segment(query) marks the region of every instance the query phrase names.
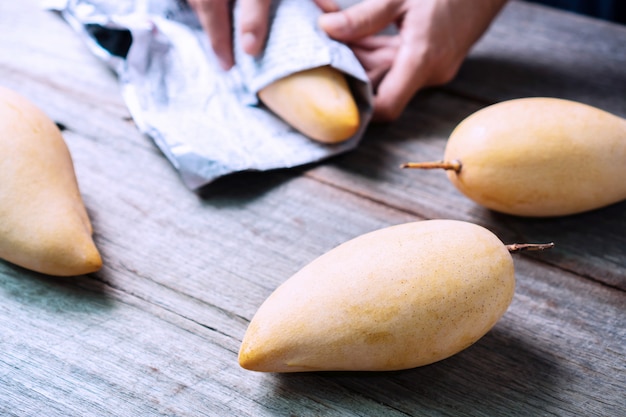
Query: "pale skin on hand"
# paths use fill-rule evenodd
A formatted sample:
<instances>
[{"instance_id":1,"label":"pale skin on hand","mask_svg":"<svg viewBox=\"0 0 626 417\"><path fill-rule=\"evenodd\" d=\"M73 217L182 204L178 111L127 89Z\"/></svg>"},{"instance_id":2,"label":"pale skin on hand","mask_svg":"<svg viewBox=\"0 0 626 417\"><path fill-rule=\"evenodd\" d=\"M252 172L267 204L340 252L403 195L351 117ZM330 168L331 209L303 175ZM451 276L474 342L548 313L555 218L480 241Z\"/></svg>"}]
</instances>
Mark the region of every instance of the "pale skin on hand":
<instances>
[{"instance_id":1,"label":"pale skin on hand","mask_svg":"<svg viewBox=\"0 0 626 417\"><path fill-rule=\"evenodd\" d=\"M347 44L353 51L363 66L375 89L374 108L374 121L392 121L399 117L413 96L422 88L444 84L452 80L473 44L479 39L504 5L507 0L476 0L469 2L465 0L365 0L341 11L333 0L314 0L324 13L319 20L319 25L330 37ZM230 2L226 0L189 0L210 39L214 50L223 68L228 69L234 65L231 34ZM242 46L245 52L255 55L262 51L268 31L268 15L270 0L238 0L243 18L237 30L242 34ZM390 35L376 35L383 29L391 25L397 27L397 33Z\"/></svg>"},{"instance_id":2,"label":"pale skin on hand","mask_svg":"<svg viewBox=\"0 0 626 417\"><path fill-rule=\"evenodd\" d=\"M213 49L223 70L229 70L234 64L232 37L231 0L188 0L189 4L194 10L202 27L208 35ZM251 55L256 55L260 53L265 45L268 30L269 8L272 0L238 0L241 11L241 20L237 30L241 33L242 47L245 52Z\"/></svg>"}]
</instances>

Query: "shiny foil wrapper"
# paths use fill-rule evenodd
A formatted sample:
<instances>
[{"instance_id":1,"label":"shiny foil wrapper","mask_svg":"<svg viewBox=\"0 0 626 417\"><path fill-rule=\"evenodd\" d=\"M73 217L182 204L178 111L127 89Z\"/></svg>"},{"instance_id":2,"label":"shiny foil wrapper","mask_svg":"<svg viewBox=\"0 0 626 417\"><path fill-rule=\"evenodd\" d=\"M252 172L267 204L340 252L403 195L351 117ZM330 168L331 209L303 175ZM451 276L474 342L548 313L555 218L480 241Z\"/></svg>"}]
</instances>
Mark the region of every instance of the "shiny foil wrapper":
<instances>
[{"instance_id":1,"label":"shiny foil wrapper","mask_svg":"<svg viewBox=\"0 0 626 417\"><path fill-rule=\"evenodd\" d=\"M241 52L236 32L234 37L235 67L227 72L220 68L196 16L184 0L47 0L42 3L45 8L59 12L78 34L84 38L91 51L113 69L118 76L123 97L138 128L151 138L178 171L185 185L192 190L196 190L220 177L237 172L289 168L318 161L350 150L356 147L371 117L372 109L371 86L362 67L348 47L329 38L316 25L321 12L311 0L283 0L272 3L270 29L265 50L261 56L253 57ZM343 143L332 145L318 143L296 131L257 101L256 93L272 82L289 74L324 65L330 65L346 73L361 114L361 127L355 135ZM238 11L236 5L233 18L237 21Z\"/></svg>"}]
</instances>

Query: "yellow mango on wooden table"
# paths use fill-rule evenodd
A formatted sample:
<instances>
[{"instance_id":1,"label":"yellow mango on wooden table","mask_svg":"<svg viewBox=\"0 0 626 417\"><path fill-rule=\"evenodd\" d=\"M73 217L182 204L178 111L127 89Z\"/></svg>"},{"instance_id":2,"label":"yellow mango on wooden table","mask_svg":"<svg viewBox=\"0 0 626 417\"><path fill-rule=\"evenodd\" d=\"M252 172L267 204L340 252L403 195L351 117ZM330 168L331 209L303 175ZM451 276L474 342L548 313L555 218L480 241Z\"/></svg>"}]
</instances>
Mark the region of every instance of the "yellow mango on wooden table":
<instances>
[{"instance_id":1,"label":"yellow mango on wooden table","mask_svg":"<svg viewBox=\"0 0 626 417\"><path fill-rule=\"evenodd\" d=\"M515 215L533 217L563 216L597 209L626 199L626 119L586 104L557 98L532 97L505 101L482 109L463 120L450 135L445 151L443 161L430 163L406 163L403 167L416 168L442 168L447 170L448 177L458 190L477 203L492 210Z\"/></svg>"},{"instance_id":2,"label":"yellow mango on wooden table","mask_svg":"<svg viewBox=\"0 0 626 417\"><path fill-rule=\"evenodd\" d=\"M28 99L9 89L0 87L0 146L2 150L0 161L0 258L28 269L50 275L67 276L86 274L100 269L102 260L92 238L92 226L79 191L71 156L59 129L49 117Z\"/></svg>"},{"instance_id":3,"label":"yellow mango on wooden table","mask_svg":"<svg viewBox=\"0 0 626 417\"><path fill-rule=\"evenodd\" d=\"M335 370L374 371L407 369L439 361L457 353L473 344L491 329L506 311L514 295L515 284L513 260L509 252L516 249L506 246L490 231L473 223L451 220L429 220L388 227L359 236L336 247L307 265L277 288L258 309L245 334L239 353L239 365L249 370L271 372L331 371Z\"/></svg>"}]
</instances>

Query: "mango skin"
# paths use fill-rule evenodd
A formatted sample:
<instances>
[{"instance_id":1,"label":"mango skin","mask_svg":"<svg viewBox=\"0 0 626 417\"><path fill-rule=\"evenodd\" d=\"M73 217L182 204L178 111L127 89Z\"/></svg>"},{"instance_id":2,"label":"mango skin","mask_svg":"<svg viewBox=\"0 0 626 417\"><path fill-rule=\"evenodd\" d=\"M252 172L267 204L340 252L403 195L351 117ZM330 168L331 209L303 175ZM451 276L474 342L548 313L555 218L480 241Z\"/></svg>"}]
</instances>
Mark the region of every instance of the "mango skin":
<instances>
[{"instance_id":1,"label":"mango skin","mask_svg":"<svg viewBox=\"0 0 626 417\"><path fill-rule=\"evenodd\" d=\"M59 276L75 276L97 271L102 265L102 259L92 239L92 226L79 191L71 156L59 129L47 115L34 104L14 91L0 86L0 142L4 154L0 161L0 258L25 268L45 274Z\"/></svg>"},{"instance_id":2,"label":"mango skin","mask_svg":"<svg viewBox=\"0 0 626 417\"><path fill-rule=\"evenodd\" d=\"M408 369L440 361L470 346L490 330L507 309L513 297L515 284L513 262L509 251L493 233L478 225L454 220L428 220L389 227L359 236L329 251L306 266L276 289L257 311L246 332L239 353L239 363L243 368L254 371L273 372L330 371L336 370L375 371Z\"/></svg>"},{"instance_id":3,"label":"mango skin","mask_svg":"<svg viewBox=\"0 0 626 417\"><path fill-rule=\"evenodd\" d=\"M352 137L357 132L360 125L360 116L358 108L344 74L329 66L323 66L291 74L276 81L258 92L259 97L263 103L286 122L299 131L314 140L328 144L340 143Z\"/></svg>"},{"instance_id":4,"label":"mango skin","mask_svg":"<svg viewBox=\"0 0 626 417\"><path fill-rule=\"evenodd\" d=\"M478 204L499 212L528 217L547 217L569 215L597 209L626 199L626 120L610 113L582 103L554 98L532 97L501 102L478 111L461 122L452 133L447 144L444 157L446 161L459 160L462 164L461 172L447 171L448 177L458 190Z\"/></svg>"}]
</instances>

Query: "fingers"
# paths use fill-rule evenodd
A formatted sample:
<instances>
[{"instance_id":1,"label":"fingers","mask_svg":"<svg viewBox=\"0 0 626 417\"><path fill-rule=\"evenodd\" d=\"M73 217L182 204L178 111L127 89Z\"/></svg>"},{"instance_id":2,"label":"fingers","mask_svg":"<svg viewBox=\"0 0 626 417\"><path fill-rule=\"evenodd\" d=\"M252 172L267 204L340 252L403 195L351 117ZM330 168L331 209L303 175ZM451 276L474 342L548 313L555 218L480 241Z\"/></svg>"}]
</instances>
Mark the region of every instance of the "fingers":
<instances>
[{"instance_id":1,"label":"fingers","mask_svg":"<svg viewBox=\"0 0 626 417\"><path fill-rule=\"evenodd\" d=\"M232 32L232 23L231 2L227 0L189 0L189 4L194 10L203 29L208 35L213 50L221 67L225 70L230 69L234 64ZM261 52L265 44L269 26L269 12L271 0L239 0L240 14L240 20L238 24L242 47L245 52L255 56Z\"/></svg>"},{"instance_id":2,"label":"fingers","mask_svg":"<svg viewBox=\"0 0 626 417\"><path fill-rule=\"evenodd\" d=\"M398 36L394 35L376 35L372 36L367 36L349 43L349 45L352 49L369 50L373 51L374 50L386 48L391 48L397 50L400 46L402 42L402 38Z\"/></svg>"},{"instance_id":3,"label":"fingers","mask_svg":"<svg viewBox=\"0 0 626 417\"><path fill-rule=\"evenodd\" d=\"M239 16L238 30L241 35L241 44L244 51L251 55L258 55L263 50L267 36L269 27L269 13L271 0L239 0L240 11Z\"/></svg>"},{"instance_id":4,"label":"fingers","mask_svg":"<svg viewBox=\"0 0 626 417\"><path fill-rule=\"evenodd\" d=\"M391 67L397 54L398 49L400 45L400 39L396 36L384 36L378 35L376 36L370 36L350 44L351 49L365 70L367 75L370 80L375 92L379 84Z\"/></svg>"},{"instance_id":5,"label":"fingers","mask_svg":"<svg viewBox=\"0 0 626 417\"><path fill-rule=\"evenodd\" d=\"M374 92L376 92L380 83L389 70L389 66L381 64L380 60L374 55L370 55L366 53L366 56L361 55L357 55L359 59L362 63L365 70L367 76L371 83Z\"/></svg>"},{"instance_id":6,"label":"fingers","mask_svg":"<svg viewBox=\"0 0 626 417\"><path fill-rule=\"evenodd\" d=\"M228 0L189 0L189 4L194 10L202 27L208 36L213 50L221 67L226 70L230 69L234 64L234 58L232 48L232 37L231 12Z\"/></svg>"},{"instance_id":7,"label":"fingers","mask_svg":"<svg viewBox=\"0 0 626 417\"><path fill-rule=\"evenodd\" d=\"M420 57L420 55L404 44L399 49L391 67L378 86L377 92L374 101L374 112L373 119L376 121L392 121L398 118L411 99L417 91L426 85L428 76L427 68L423 68L424 62Z\"/></svg>"},{"instance_id":8,"label":"fingers","mask_svg":"<svg viewBox=\"0 0 626 417\"><path fill-rule=\"evenodd\" d=\"M332 38L342 41L347 42L377 33L398 19L402 14L403 1L399 0L384 1L376 0L364 0L342 11L333 12L324 14L319 18L318 23L321 28Z\"/></svg>"},{"instance_id":9,"label":"fingers","mask_svg":"<svg viewBox=\"0 0 626 417\"><path fill-rule=\"evenodd\" d=\"M336 3L334 0L314 0L314 1L319 8L325 13L336 12L340 10L340 8Z\"/></svg>"},{"instance_id":10,"label":"fingers","mask_svg":"<svg viewBox=\"0 0 626 417\"><path fill-rule=\"evenodd\" d=\"M381 121L396 120L417 90L424 86L426 80L420 68L421 62L408 43L403 43L403 36L373 36L392 24L399 24L406 12L407 2L403 0L382 1L378 0L364 0L342 11L335 11L323 0L315 1L326 13L319 17L318 24L331 38L348 43L363 66L376 91L374 102L374 120Z\"/></svg>"}]
</instances>

